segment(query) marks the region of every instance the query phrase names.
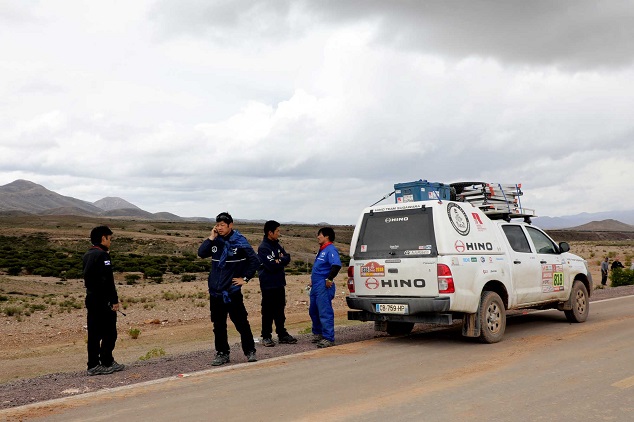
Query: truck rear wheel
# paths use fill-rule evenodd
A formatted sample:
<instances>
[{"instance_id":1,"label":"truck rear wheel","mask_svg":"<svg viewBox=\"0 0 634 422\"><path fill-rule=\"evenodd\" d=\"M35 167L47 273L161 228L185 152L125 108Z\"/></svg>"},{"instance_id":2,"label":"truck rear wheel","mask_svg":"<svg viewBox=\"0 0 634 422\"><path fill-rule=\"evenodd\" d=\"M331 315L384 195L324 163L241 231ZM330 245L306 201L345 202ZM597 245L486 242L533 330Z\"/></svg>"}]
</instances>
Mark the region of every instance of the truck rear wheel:
<instances>
[{"instance_id":1,"label":"truck rear wheel","mask_svg":"<svg viewBox=\"0 0 634 422\"><path fill-rule=\"evenodd\" d=\"M566 317L569 322L578 323L584 322L587 318L589 311L588 295L587 290L584 284L578 280L574 280L571 294L572 308L573 309L564 311Z\"/></svg>"},{"instance_id":2,"label":"truck rear wheel","mask_svg":"<svg viewBox=\"0 0 634 422\"><path fill-rule=\"evenodd\" d=\"M482 342L487 343L495 343L500 341L504 335L506 323L506 316L504 304L502 300L498 294L492 291L484 291L481 297L479 313L481 329L479 340Z\"/></svg>"},{"instance_id":3,"label":"truck rear wheel","mask_svg":"<svg viewBox=\"0 0 634 422\"><path fill-rule=\"evenodd\" d=\"M408 322L396 322L388 321L386 330L388 334L392 336L409 334L412 330L414 326L414 323Z\"/></svg>"}]
</instances>

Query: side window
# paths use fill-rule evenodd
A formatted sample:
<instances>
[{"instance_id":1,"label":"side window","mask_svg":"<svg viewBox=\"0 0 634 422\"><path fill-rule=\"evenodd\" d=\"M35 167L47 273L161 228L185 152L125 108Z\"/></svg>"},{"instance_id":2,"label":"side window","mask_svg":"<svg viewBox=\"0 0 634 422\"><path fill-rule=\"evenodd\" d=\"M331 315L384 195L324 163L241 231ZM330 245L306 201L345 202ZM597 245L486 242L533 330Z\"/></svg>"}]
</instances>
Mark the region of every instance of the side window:
<instances>
[{"instance_id":1,"label":"side window","mask_svg":"<svg viewBox=\"0 0 634 422\"><path fill-rule=\"evenodd\" d=\"M537 253L548 254L558 254L558 247L554 244L550 238L540 231L534 228L526 227L527 230L534 244Z\"/></svg>"},{"instance_id":2,"label":"side window","mask_svg":"<svg viewBox=\"0 0 634 422\"><path fill-rule=\"evenodd\" d=\"M515 252L526 253L531 253L530 245L523 231L521 226L517 225L503 225L502 228L512 248Z\"/></svg>"}]
</instances>

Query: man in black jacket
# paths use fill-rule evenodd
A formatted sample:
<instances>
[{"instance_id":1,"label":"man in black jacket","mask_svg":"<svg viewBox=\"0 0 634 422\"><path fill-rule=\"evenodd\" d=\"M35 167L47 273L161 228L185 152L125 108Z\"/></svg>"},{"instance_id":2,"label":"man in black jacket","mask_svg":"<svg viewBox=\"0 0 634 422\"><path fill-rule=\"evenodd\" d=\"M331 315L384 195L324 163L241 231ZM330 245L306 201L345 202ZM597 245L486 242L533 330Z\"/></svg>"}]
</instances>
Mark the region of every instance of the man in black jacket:
<instances>
[{"instance_id":1,"label":"man in black jacket","mask_svg":"<svg viewBox=\"0 0 634 422\"><path fill-rule=\"evenodd\" d=\"M87 324L88 336L87 345L88 359L87 366L89 375L101 375L123 370L124 366L115 361L112 354L117 338L117 331L116 324L119 307L118 297L115 285L111 259L109 253L113 232L106 226L98 226L91 231L90 238L93 245L83 257L83 269L86 292Z\"/></svg>"},{"instance_id":2,"label":"man in black jacket","mask_svg":"<svg viewBox=\"0 0 634 422\"><path fill-rule=\"evenodd\" d=\"M208 280L208 286L210 297L210 317L213 325L216 354L212 366L218 366L229 362L230 347L228 343L227 322L227 315L231 320L240 334L242 349L249 362L257 361L254 341L241 291L241 287L248 282L255 274L260 264L257 255L244 236L237 231L233 229L233 219L230 214L223 212L216 217L216 223L209 236L200 246L198 252L199 257L204 258L211 257L211 268Z\"/></svg>"},{"instance_id":3,"label":"man in black jacket","mask_svg":"<svg viewBox=\"0 0 634 422\"><path fill-rule=\"evenodd\" d=\"M289 264L291 257L279 243L280 229L280 224L272 219L264 224L264 238L258 249L258 257L262 265L258 271L262 296L261 308L262 318L262 331L263 345L267 347L275 346L275 342L271 339L273 321L275 324L279 344L294 344L298 341L285 330L285 287L286 283L284 267Z\"/></svg>"}]
</instances>

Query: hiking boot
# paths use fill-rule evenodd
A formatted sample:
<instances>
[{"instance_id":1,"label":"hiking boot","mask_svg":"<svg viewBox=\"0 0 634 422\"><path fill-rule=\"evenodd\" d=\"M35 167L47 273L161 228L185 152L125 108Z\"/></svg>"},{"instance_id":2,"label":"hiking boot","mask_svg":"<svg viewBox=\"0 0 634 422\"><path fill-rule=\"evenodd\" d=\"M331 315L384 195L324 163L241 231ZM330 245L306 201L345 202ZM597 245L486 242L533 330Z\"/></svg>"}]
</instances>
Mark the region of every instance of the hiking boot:
<instances>
[{"instance_id":1,"label":"hiking boot","mask_svg":"<svg viewBox=\"0 0 634 422\"><path fill-rule=\"evenodd\" d=\"M103 375L110 374L114 372L114 368L113 370L112 367L105 367L101 365L98 365L94 367L87 370L88 375L92 376L97 375Z\"/></svg>"},{"instance_id":2,"label":"hiking boot","mask_svg":"<svg viewBox=\"0 0 634 422\"><path fill-rule=\"evenodd\" d=\"M256 353L256 351L254 350L252 351L251 351L246 355L248 363L249 362L257 362Z\"/></svg>"},{"instance_id":3,"label":"hiking boot","mask_svg":"<svg viewBox=\"0 0 634 422\"><path fill-rule=\"evenodd\" d=\"M296 344L298 340L289 334L285 334L287 335L278 338L278 342L281 344Z\"/></svg>"},{"instance_id":4,"label":"hiking boot","mask_svg":"<svg viewBox=\"0 0 634 422\"><path fill-rule=\"evenodd\" d=\"M212 362L212 366L219 366L230 362L230 358L228 353L217 352L215 357Z\"/></svg>"},{"instance_id":5,"label":"hiking boot","mask_svg":"<svg viewBox=\"0 0 634 422\"><path fill-rule=\"evenodd\" d=\"M262 342L263 346L268 347L273 347L275 346L275 342L271 339L273 338L263 338Z\"/></svg>"},{"instance_id":6,"label":"hiking boot","mask_svg":"<svg viewBox=\"0 0 634 422\"><path fill-rule=\"evenodd\" d=\"M312 343L316 343L320 342L323 338L324 337L320 334L313 334L311 341Z\"/></svg>"},{"instance_id":7,"label":"hiking boot","mask_svg":"<svg viewBox=\"0 0 634 422\"><path fill-rule=\"evenodd\" d=\"M125 367L125 365L117 363L116 361L113 361L109 368L112 368L114 373L115 372L122 371Z\"/></svg>"},{"instance_id":8,"label":"hiking boot","mask_svg":"<svg viewBox=\"0 0 634 422\"><path fill-rule=\"evenodd\" d=\"M334 341L331 341L324 338L321 339L323 340L321 340L316 344L318 348L325 348L330 347L335 345Z\"/></svg>"}]
</instances>

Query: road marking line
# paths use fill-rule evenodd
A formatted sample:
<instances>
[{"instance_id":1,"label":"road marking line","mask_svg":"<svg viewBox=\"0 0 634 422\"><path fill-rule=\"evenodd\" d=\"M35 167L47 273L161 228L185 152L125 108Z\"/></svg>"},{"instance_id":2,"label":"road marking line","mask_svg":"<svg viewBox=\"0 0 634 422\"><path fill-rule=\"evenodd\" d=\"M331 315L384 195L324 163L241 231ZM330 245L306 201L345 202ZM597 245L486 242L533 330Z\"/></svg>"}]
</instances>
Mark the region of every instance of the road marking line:
<instances>
[{"instance_id":1,"label":"road marking line","mask_svg":"<svg viewBox=\"0 0 634 422\"><path fill-rule=\"evenodd\" d=\"M634 386L634 376L628 378L626 378L615 383L611 386L616 387L622 389L630 388L630 387Z\"/></svg>"}]
</instances>

